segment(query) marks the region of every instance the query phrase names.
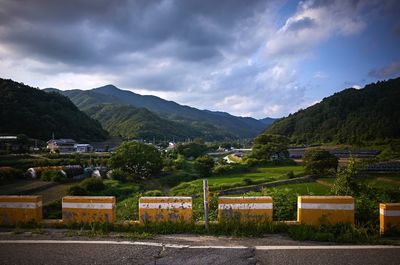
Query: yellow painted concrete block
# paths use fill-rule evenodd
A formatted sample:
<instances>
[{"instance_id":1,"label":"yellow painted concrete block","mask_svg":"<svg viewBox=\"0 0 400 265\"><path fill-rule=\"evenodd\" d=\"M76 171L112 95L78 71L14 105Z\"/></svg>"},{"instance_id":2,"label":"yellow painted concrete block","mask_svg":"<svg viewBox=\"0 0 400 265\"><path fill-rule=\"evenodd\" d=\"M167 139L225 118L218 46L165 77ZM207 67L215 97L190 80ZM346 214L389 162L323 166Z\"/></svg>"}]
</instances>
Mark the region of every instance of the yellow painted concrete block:
<instances>
[{"instance_id":1,"label":"yellow painted concrete block","mask_svg":"<svg viewBox=\"0 0 400 265\"><path fill-rule=\"evenodd\" d=\"M304 224L316 225L325 224L348 223L354 224L354 199L350 196L298 196L298 203L297 222Z\"/></svg>"},{"instance_id":2,"label":"yellow painted concrete block","mask_svg":"<svg viewBox=\"0 0 400 265\"><path fill-rule=\"evenodd\" d=\"M141 197L139 200L139 219L141 223L149 223L170 221L173 222L184 222L188 223L192 222L192 197Z\"/></svg>"},{"instance_id":3,"label":"yellow painted concrete block","mask_svg":"<svg viewBox=\"0 0 400 265\"><path fill-rule=\"evenodd\" d=\"M31 222L32 221L38 223L42 223L42 196L22 196L12 195L10 196L0 196L0 225L10 225L14 224Z\"/></svg>"},{"instance_id":4,"label":"yellow painted concrete block","mask_svg":"<svg viewBox=\"0 0 400 265\"><path fill-rule=\"evenodd\" d=\"M79 223L106 222L110 223L114 223L116 219L116 200L114 196L67 196L62 198L62 216L64 224Z\"/></svg>"},{"instance_id":5,"label":"yellow painted concrete block","mask_svg":"<svg viewBox=\"0 0 400 265\"><path fill-rule=\"evenodd\" d=\"M380 233L383 234L396 233L400 233L400 203L381 203L380 206Z\"/></svg>"},{"instance_id":6,"label":"yellow painted concrete block","mask_svg":"<svg viewBox=\"0 0 400 265\"><path fill-rule=\"evenodd\" d=\"M218 216L220 221L235 221L237 220L241 222L258 221L272 221L273 208L272 197L266 196L260 196L258 197L219 197L218 204Z\"/></svg>"}]
</instances>

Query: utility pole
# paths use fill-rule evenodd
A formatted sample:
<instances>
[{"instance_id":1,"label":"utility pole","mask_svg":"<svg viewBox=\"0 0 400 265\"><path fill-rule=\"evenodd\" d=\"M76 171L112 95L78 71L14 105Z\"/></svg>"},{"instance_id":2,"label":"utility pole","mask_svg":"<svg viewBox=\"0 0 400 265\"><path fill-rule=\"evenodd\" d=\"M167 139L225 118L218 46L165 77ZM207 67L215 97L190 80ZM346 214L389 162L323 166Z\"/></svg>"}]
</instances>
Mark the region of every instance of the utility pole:
<instances>
[{"instance_id":1,"label":"utility pole","mask_svg":"<svg viewBox=\"0 0 400 265\"><path fill-rule=\"evenodd\" d=\"M207 231L209 227L209 223L208 202L208 182L206 178L204 178L203 181L203 191L204 209L204 215L205 227Z\"/></svg>"}]
</instances>

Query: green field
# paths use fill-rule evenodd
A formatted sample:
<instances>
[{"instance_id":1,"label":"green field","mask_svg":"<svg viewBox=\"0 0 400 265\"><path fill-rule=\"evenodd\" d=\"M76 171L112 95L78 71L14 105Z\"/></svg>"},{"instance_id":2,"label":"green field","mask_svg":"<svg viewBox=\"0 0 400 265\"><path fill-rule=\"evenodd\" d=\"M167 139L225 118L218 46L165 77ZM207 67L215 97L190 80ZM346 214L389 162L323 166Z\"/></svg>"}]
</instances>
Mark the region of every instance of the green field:
<instances>
[{"instance_id":1,"label":"green field","mask_svg":"<svg viewBox=\"0 0 400 265\"><path fill-rule=\"evenodd\" d=\"M293 184L269 188L265 188L260 192L252 192L245 194L248 195L254 196L269 195L273 195L281 192L282 191L293 194L296 194L296 196L307 195L317 195L315 196L324 195L329 195L330 191L330 187L314 182L309 182L311 183Z\"/></svg>"},{"instance_id":2,"label":"green field","mask_svg":"<svg viewBox=\"0 0 400 265\"><path fill-rule=\"evenodd\" d=\"M209 186L219 185L223 184L240 183L247 179L258 182L258 181L267 182L279 180L287 179L286 175L289 171L293 171L294 174L298 174L304 172L304 168L301 166L284 166L280 167L256 168L253 172L245 173L239 173L235 174L221 175L214 176L207 178ZM193 185L197 186L202 187L202 181L203 180L200 179L190 182Z\"/></svg>"}]
</instances>

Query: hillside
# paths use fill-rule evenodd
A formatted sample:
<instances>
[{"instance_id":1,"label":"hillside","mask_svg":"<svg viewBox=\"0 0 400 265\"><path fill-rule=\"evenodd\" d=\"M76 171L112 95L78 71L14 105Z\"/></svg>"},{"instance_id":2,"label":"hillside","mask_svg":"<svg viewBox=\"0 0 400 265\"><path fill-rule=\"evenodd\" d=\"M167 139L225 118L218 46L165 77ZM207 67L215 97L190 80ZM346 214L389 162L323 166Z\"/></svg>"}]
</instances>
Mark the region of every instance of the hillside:
<instances>
[{"instance_id":1,"label":"hillside","mask_svg":"<svg viewBox=\"0 0 400 265\"><path fill-rule=\"evenodd\" d=\"M57 93L47 93L38 89L10 80L0 79L0 134L24 134L30 137L43 140L49 140L52 136L52 132L58 138L72 138L76 140L86 141L94 141L103 140L108 137L108 133L102 129L100 123L89 117L78 109L68 98Z\"/></svg>"},{"instance_id":2,"label":"hillside","mask_svg":"<svg viewBox=\"0 0 400 265\"><path fill-rule=\"evenodd\" d=\"M172 125L177 125L187 127L185 138L201 137L208 140L221 140L225 138L249 138L253 137L265 129L268 124L250 117L237 117L224 112L217 112L206 110L201 110L187 106L177 104L176 102L168 101L158 97L152 96L144 96L128 91L119 89L111 85L89 90L74 90L58 91L64 95L69 97L81 110L86 110L99 104L110 103L120 105L129 105L138 108L145 108L157 115L161 119L170 121ZM46 91L57 91L54 89L46 89ZM95 115L92 111L90 116L94 117ZM159 134L156 130L153 134Z\"/></svg>"},{"instance_id":3,"label":"hillside","mask_svg":"<svg viewBox=\"0 0 400 265\"><path fill-rule=\"evenodd\" d=\"M195 137L208 138L207 133L212 133L210 132L197 130L190 126L161 118L155 114L144 108L137 108L127 105L103 104L102 104L86 108L85 112L93 118L99 121L108 132L112 135L124 138L140 138L148 140L156 139L179 140L186 140L188 136ZM224 135L220 135L213 133L214 137L223 139Z\"/></svg>"},{"instance_id":4,"label":"hillside","mask_svg":"<svg viewBox=\"0 0 400 265\"><path fill-rule=\"evenodd\" d=\"M293 142L302 143L326 143L330 142L339 143L347 143L354 144L379 140L400 139L400 78L370 84L359 90L353 88L349 88L344 90L324 99L320 102L304 110L301 110L287 117L277 121L266 130L267 133L282 134L290 137Z\"/></svg>"}]
</instances>

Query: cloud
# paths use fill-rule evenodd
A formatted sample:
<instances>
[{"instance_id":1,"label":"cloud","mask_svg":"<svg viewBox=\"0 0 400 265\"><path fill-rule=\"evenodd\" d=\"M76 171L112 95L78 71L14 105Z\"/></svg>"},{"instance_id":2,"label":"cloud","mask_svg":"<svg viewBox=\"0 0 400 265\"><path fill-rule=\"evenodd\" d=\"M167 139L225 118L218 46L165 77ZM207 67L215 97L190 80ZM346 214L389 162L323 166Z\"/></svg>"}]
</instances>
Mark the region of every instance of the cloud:
<instances>
[{"instance_id":1,"label":"cloud","mask_svg":"<svg viewBox=\"0 0 400 265\"><path fill-rule=\"evenodd\" d=\"M325 73L321 71L318 71L314 73L313 78L316 79L327 79L329 76Z\"/></svg>"},{"instance_id":2,"label":"cloud","mask_svg":"<svg viewBox=\"0 0 400 265\"><path fill-rule=\"evenodd\" d=\"M369 76L376 78L383 79L387 78L391 78L400 76L400 62L394 62L390 64L378 69L374 69L369 72Z\"/></svg>"},{"instance_id":3,"label":"cloud","mask_svg":"<svg viewBox=\"0 0 400 265\"><path fill-rule=\"evenodd\" d=\"M128 89L145 94L151 94L203 109L222 110L237 115L261 118L267 116L280 117L316 101L307 97L307 86L301 73L303 59L309 57L320 44L336 36L346 37L362 32L366 26L365 9L369 6L380 7L375 1L300 1L297 9L280 24L279 10L288 2L280 0L221 0L217 1L177 0L116 0L71 0L67 1L55 0L28 1L0 0L0 75L35 86L48 87L88 89L111 83L123 89ZM328 76L322 71L314 73L314 79L324 79Z\"/></svg>"},{"instance_id":4,"label":"cloud","mask_svg":"<svg viewBox=\"0 0 400 265\"><path fill-rule=\"evenodd\" d=\"M350 35L358 33L365 28L366 24L357 14L359 11L358 5L354 4L350 1L305 1L299 3L296 13L289 17L281 28L276 32L275 36L266 43L266 53L269 58L274 59L282 60L283 57L290 57L297 56L301 57L310 52L319 44L334 35Z\"/></svg>"}]
</instances>

